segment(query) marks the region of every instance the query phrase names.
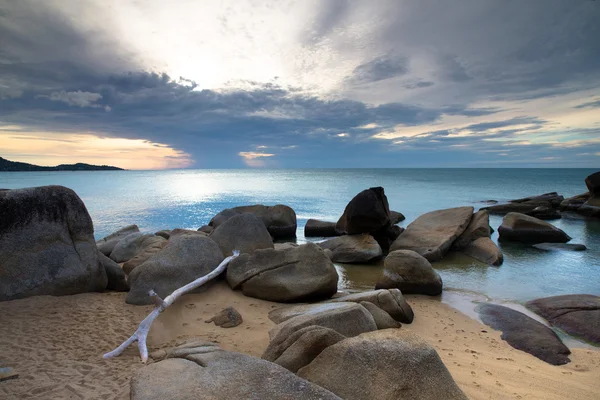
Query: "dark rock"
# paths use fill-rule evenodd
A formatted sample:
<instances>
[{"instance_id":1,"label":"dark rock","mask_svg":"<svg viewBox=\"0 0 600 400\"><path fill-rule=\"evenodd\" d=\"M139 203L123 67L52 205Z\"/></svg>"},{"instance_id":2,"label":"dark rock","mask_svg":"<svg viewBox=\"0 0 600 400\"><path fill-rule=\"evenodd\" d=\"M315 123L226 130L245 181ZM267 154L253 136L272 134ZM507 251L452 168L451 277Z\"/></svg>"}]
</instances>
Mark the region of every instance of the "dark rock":
<instances>
[{"instance_id":1,"label":"dark rock","mask_svg":"<svg viewBox=\"0 0 600 400\"><path fill-rule=\"evenodd\" d=\"M562 217L558 210L545 206L537 207L526 215L529 215L542 220L550 220L561 219Z\"/></svg>"},{"instance_id":2,"label":"dark rock","mask_svg":"<svg viewBox=\"0 0 600 400\"><path fill-rule=\"evenodd\" d=\"M459 207L455 208L435 211L422 215L412 222L391 246L389 251L402 250L412 250L418 253L430 261L437 261L443 258L443 257L450 248L453 242L464 232L471 220L473 212L473 207Z\"/></svg>"},{"instance_id":3,"label":"dark rock","mask_svg":"<svg viewBox=\"0 0 600 400\"><path fill-rule=\"evenodd\" d=\"M213 343L202 341L183 345L167 353L166 359L146 366L135 373L131 380L131 391L130 395L132 400L158 400L173 399L182 400L215 399L282 400L301 399L342 400L330 392L298 377L283 367L265 360L239 353L222 350Z\"/></svg>"},{"instance_id":4,"label":"dark rock","mask_svg":"<svg viewBox=\"0 0 600 400\"><path fill-rule=\"evenodd\" d=\"M571 238L565 232L546 222L530 216L518 213L509 213L504 217L501 225L498 229L499 235L499 240L505 240L514 241L531 244L546 242L555 243L563 243L568 242Z\"/></svg>"},{"instance_id":5,"label":"dark rock","mask_svg":"<svg viewBox=\"0 0 600 400\"><path fill-rule=\"evenodd\" d=\"M213 227L209 225L205 225L199 228L198 227L198 231L206 233L210 235L214 230L214 227Z\"/></svg>"},{"instance_id":6,"label":"dark rock","mask_svg":"<svg viewBox=\"0 0 600 400\"><path fill-rule=\"evenodd\" d=\"M463 253L483 263L491 265L498 266L503 263L503 254L496 244L488 237L481 237L470 244L462 250Z\"/></svg>"},{"instance_id":7,"label":"dark rock","mask_svg":"<svg viewBox=\"0 0 600 400\"><path fill-rule=\"evenodd\" d=\"M551 325L560 329L569 334L587 341L598 346L600 345L600 296L581 294L574 294L542 298L528 302L526 306L534 312L540 315L550 322Z\"/></svg>"},{"instance_id":8,"label":"dark rock","mask_svg":"<svg viewBox=\"0 0 600 400\"><path fill-rule=\"evenodd\" d=\"M564 211L577 211L591 196L589 192L588 192L568 198L562 201L560 205L560 209Z\"/></svg>"},{"instance_id":9,"label":"dark rock","mask_svg":"<svg viewBox=\"0 0 600 400\"><path fill-rule=\"evenodd\" d=\"M282 302L296 302L325 299L334 295L337 291L338 274L331 261L320 247L312 243L302 245L281 250L269 249L258 250L251 254L242 254L231 262L227 269L227 281L233 289L242 289L244 295L271 301Z\"/></svg>"},{"instance_id":10,"label":"dark rock","mask_svg":"<svg viewBox=\"0 0 600 400\"><path fill-rule=\"evenodd\" d=\"M309 219L305 226L304 233L305 237L329 237L340 236L340 233L336 229L336 222L330 222L313 219Z\"/></svg>"},{"instance_id":11,"label":"dark rock","mask_svg":"<svg viewBox=\"0 0 600 400\"><path fill-rule=\"evenodd\" d=\"M502 331L501 338L515 348L528 353L552 365L561 365L571 362L568 357L570 351L550 328L520 312L500 305L487 303L480 304L477 308L483 322L494 329Z\"/></svg>"},{"instance_id":12,"label":"dark rock","mask_svg":"<svg viewBox=\"0 0 600 400\"><path fill-rule=\"evenodd\" d=\"M96 242L97 247L99 251L105 255L109 257L116 244L122 239L132 233L138 233L139 229L137 225L129 225L115 232Z\"/></svg>"},{"instance_id":13,"label":"dark rock","mask_svg":"<svg viewBox=\"0 0 600 400\"><path fill-rule=\"evenodd\" d=\"M365 333L355 337L346 339L326 348L309 364L298 371L299 376L331 391L346 400L400 399L423 400L437 399L452 400L466 400L467 398L454 381L435 349L414 333L403 329L390 329Z\"/></svg>"},{"instance_id":14,"label":"dark rock","mask_svg":"<svg viewBox=\"0 0 600 400\"><path fill-rule=\"evenodd\" d=\"M587 188L592 197L600 196L600 171L592 174L587 177L586 176L585 183Z\"/></svg>"},{"instance_id":15,"label":"dark rock","mask_svg":"<svg viewBox=\"0 0 600 400\"><path fill-rule=\"evenodd\" d=\"M356 195L348 204L345 209L343 214L338 221L336 227L338 231L351 235L356 234L375 232L390 225L390 213L388 201L383 188L381 187L375 187L363 191Z\"/></svg>"},{"instance_id":16,"label":"dark rock","mask_svg":"<svg viewBox=\"0 0 600 400\"><path fill-rule=\"evenodd\" d=\"M352 294L336 298L331 300L333 302L353 302L360 303L364 301L370 302L388 313L397 321L410 324L414 318L414 314L412 309L403 296L400 290L396 289L388 289L390 290L380 289L382 290L377 290Z\"/></svg>"},{"instance_id":17,"label":"dark rock","mask_svg":"<svg viewBox=\"0 0 600 400\"><path fill-rule=\"evenodd\" d=\"M138 249L133 258L130 259L123 264L123 270L126 274L130 274L136 268L148 260L164 248L167 244L168 240L161 236L152 236L141 240L141 243L138 243Z\"/></svg>"},{"instance_id":18,"label":"dark rock","mask_svg":"<svg viewBox=\"0 0 600 400\"><path fill-rule=\"evenodd\" d=\"M262 221L255 215L247 213L238 214L228 219L217 227L210 236L219 246L226 257L232 255L233 251L237 250L242 253L251 253L259 249L273 249L273 242L271 236Z\"/></svg>"},{"instance_id":19,"label":"dark rock","mask_svg":"<svg viewBox=\"0 0 600 400\"><path fill-rule=\"evenodd\" d=\"M482 210L487 210L489 214L500 215L504 215L513 212L527 214L531 212L538 207L543 206L547 207L551 207L551 203L548 201L528 201L523 203L513 203L493 205L493 206L482 208Z\"/></svg>"},{"instance_id":20,"label":"dark rock","mask_svg":"<svg viewBox=\"0 0 600 400\"><path fill-rule=\"evenodd\" d=\"M231 328L240 325L243 321L241 314L237 310L230 306L224 309L210 319L204 322L209 323L214 322L216 326L219 326L223 328Z\"/></svg>"},{"instance_id":21,"label":"dark rock","mask_svg":"<svg viewBox=\"0 0 600 400\"><path fill-rule=\"evenodd\" d=\"M388 313L372 303L367 301L363 301L359 303L359 304L366 308L372 316L379 330L384 329L399 328L401 327L401 323L393 319Z\"/></svg>"},{"instance_id":22,"label":"dark rock","mask_svg":"<svg viewBox=\"0 0 600 400\"><path fill-rule=\"evenodd\" d=\"M98 257L99 261L104 268L106 272L107 278L107 284L106 289L108 290L119 291L124 292L129 290L129 286L126 280L125 274L121 267L115 262L100 252L98 252Z\"/></svg>"},{"instance_id":23,"label":"dark rock","mask_svg":"<svg viewBox=\"0 0 600 400\"><path fill-rule=\"evenodd\" d=\"M171 234L171 230L162 230L157 232L156 231L155 235L158 236L162 237L168 240L169 239Z\"/></svg>"},{"instance_id":24,"label":"dark rock","mask_svg":"<svg viewBox=\"0 0 600 400\"><path fill-rule=\"evenodd\" d=\"M371 234L380 246L382 250L383 254L387 254L391 245L400 235L405 229L397 225L391 225L383 228Z\"/></svg>"},{"instance_id":25,"label":"dark rock","mask_svg":"<svg viewBox=\"0 0 600 400\"><path fill-rule=\"evenodd\" d=\"M405 220L405 216L402 213L395 211L390 210L390 223L393 225L395 225Z\"/></svg>"},{"instance_id":26,"label":"dark rock","mask_svg":"<svg viewBox=\"0 0 600 400\"><path fill-rule=\"evenodd\" d=\"M390 289L394 288L399 289L404 294L422 294L434 296L441 294L443 286L441 277L432 267L429 261L414 251L408 250L397 250L389 253L384 262L384 266L383 275L376 284L376 289Z\"/></svg>"},{"instance_id":27,"label":"dark rock","mask_svg":"<svg viewBox=\"0 0 600 400\"><path fill-rule=\"evenodd\" d=\"M511 200L510 203L524 203L543 202L549 202L551 207L558 207L564 199L564 197L560 195L556 192L551 192L547 193L541 195L528 197L519 199Z\"/></svg>"},{"instance_id":28,"label":"dark rock","mask_svg":"<svg viewBox=\"0 0 600 400\"><path fill-rule=\"evenodd\" d=\"M147 293L152 289L163 299L175 290L196 279L206 275L215 269L220 264L224 257L218 245L209 238L199 235L195 236L181 235L170 239L168 243L162 250L147 261L135 268L129 276L130 291L126 299L126 303L140 305L153 304L153 300ZM195 292L205 290L207 285L199 287Z\"/></svg>"},{"instance_id":29,"label":"dark rock","mask_svg":"<svg viewBox=\"0 0 600 400\"><path fill-rule=\"evenodd\" d=\"M297 222L294 210L288 206L284 205L267 206L261 205L249 205L247 206L241 206L230 209L223 210L210 221L208 225L215 229L232 217L239 214L248 213L252 214L260 219L264 224L271 236L277 239L293 238L296 237Z\"/></svg>"},{"instance_id":30,"label":"dark rock","mask_svg":"<svg viewBox=\"0 0 600 400\"><path fill-rule=\"evenodd\" d=\"M463 249L476 240L480 238L489 238L491 234L489 222L489 213L485 210L479 210L473 214L468 226L460 236L453 242L452 247L453 250L461 250Z\"/></svg>"},{"instance_id":31,"label":"dark rock","mask_svg":"<svg viewBox=\"0 0 600 400\"><path fill-rule=\"evenodd\" d=\"M94 238L92 221L84 204L73 190L60 186L45 186L41 187L0 191L0 301L10 300L39 295L53 295L57 296L104 290L107 284L106 271L98 261L98 252Z\"/></svg>"},{"instance_id":32,"label":"dark rock","mask_svg":"<svg viewBox=\"0 0 600 400\"><path fill-rule=\"evenodd\" d=\"M359 235L347 235L327 240L317 244L324 249L328 249L332 251L332 261L342 263L366 263L381 258L382 254L382 250L378 243L371 235L365 234Z\"/></svg>"},{"instance_id":33,"label":"dark rock","mask_svg":"<svg viewBox=\"0 0 600 400\"><path fill-rule=\"evenodd\" d=\"M585 245L581 244L557 243L541 243L537 244L534 244L533 247L541 250L550 251L584 251L588 248Z\"/></svg>"}]
</instances>

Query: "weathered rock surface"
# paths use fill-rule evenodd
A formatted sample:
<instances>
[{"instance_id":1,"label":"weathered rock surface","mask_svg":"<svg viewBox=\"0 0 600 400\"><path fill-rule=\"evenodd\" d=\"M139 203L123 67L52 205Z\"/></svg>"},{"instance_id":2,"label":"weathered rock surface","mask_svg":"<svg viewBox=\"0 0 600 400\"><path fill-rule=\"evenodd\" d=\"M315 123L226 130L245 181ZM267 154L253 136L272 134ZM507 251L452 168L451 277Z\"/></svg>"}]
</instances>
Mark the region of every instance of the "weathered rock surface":
<instances>
[{"instance_id":1,"label":"weathered rock surface","mask_svg":"<svg viewBox=\"0 0 600 400\"><path fill-rule=\"evenodd\" d=\"M98 260L98 252L94 238L92 221L84 204L73 190L60 186L46 186L41 187L0 191L0 301L15 299L38 295L67 295L79 293L105 290L107 283L107 278L105 270Z\"/></svg>"},{"instance_id":2,"label":"weathered rock surface","mask_svg":"<svg viewBox=\"0 0 600 400\"><path fill-rule=\"evenodd\" d=\"M388 201L383 188L381 187L375 187L363 191L358 194L349 202L337 223L337 230L350 235L375 232L390 225L390 213Z\"/></svg>"},{"instance_id":3,"label":"weathered rock surface","mask_svg":"<svg viewBox=\"0 0 600 400\"><path fill-rule=\"evenodd\" d=\"M388 313L372 303L367 301L363 301L359 303L359 304L366 308L372 316L376 324L378 330L382 329L399 328L401 327L401 323L393 319Z\"/></svg>"},{"instance_id":4,"label":"weathered rock surface","mask_svg":"<svg viewBox=\"0 0 600 400\"><path fill-rule=\"evenodd\" d=\"M391 329L361 334L356 337L346 339L326 348L309 364L297 372L299 376L327 389L346 400L400 399L421 400L441 399L450 400L458 399L463 400L468 399L456 384L434 348L414 333L403 329Z\"/></svg>"},{"instance_id":5,"label":"weathered rock surface","mask_svg":"<svg viewBox=\"0 0 600 400\"><path fill-rule=\"evenodd\" d=\"M542 220L550 220L561 219L562 217L559 211L553 208L546 206L539 206L527 214L529 215Z\"/></svg>"},{"instance_id":6,"label":"weathered rock surface","mask_svg":"<svg viewBox=\"0 0 600 400\"><path fill-rule=\"evenodd\" d=\"M126 262L143 253L146 248L163 248L167 240L163 237L150 234L132 233L121 240L116 244L110 255L111 259L118 263Z\"/></svg>"},{"instance_id":7,"label":"weathered rock surface","mask_svg":"<svg viewBox=\"0 0 600 400\"><path fill-rule=\"evenodd\" d=\"M463 249L476 240L480 238L489 238L491 235L489 220L489 213L485 210L479 210L473 214L468 226L460 236L453 242L452 247L453 250L461 250Z\"/></svg>"},{"instance_id":8,"label":"weathered rock surface","mask_svg":"<svg viewBox=\"0 0 600 400\"><path fill-rule=\"evenodd\" d=\"M109 257L116 244L122 239L132 233L138 233L139 229L137 225L129 225L115 232L96 242L97 247L99 251L105 255Z\"/></svg>"},{"instance_id":9,"label":"weathered rock surface","mask_svg":"<svg viewBox=\"0 0 600 400\"><path fill-rule=\"evenodd\" d=\"M281 400L300 399L341 400L338 396L299 377L279 365L252 356L222 350L213 343L200 341L183 345L167 353L167 359L147 366L139 370L131 380L131 400L160 400L173 399L182 400L215 399Z\"/></svg>"},{"instance_id":10,"label":"weathered rock surface","mask_svg":"<svg viewBox=\"0 0 600 400\"><path fill-rule=\"evenodd\" d=\"M276 239L292 238L296 237L297 221L295 212L291 207L279 204L274 206L256 205L241 206L224 210L211 219L208 225L216 229L227 220L232 217L239 214L248 213L252 214L259 218L264 224L271 236Z\"/></svg>"},{"instance_id":11,"label":"weathered rock surface","mask_svg":"<svg viewBox=\"0 0 600 400\"><path fill-rule=\"evenodd\" d=\"M171 230L170 237L181 236L181 235L196 236L202 236L207 237L210 235L209 234L203 231L197 230L193 230L178 228Z\"/></svg>"},{"instance_id":12,"label":"weathered rock surface","mask_svg":"<svg viewBox=\"0 0 600 400\"><path fill-rule=\"evenodd\" d=\"M462 251L465 254L483 263L495 266L500 266L503 262L503 254L497 245L488 237L481 237L476 240L465 247Z\"/></svg>"},{"instance_id":13,"label":"weathered rock surface","mask_svg":"<svg viewBox=\"0 0 600 400\"><path fill-rule=\"evenodd\" d=\"M213 227L209 225L205 225L199 228L198 229L199 232L203 232L209 234L209 235L214 231L214 227Z\"/></svg>"},{"instance_id":14,"label":"weathered rock surface","mask_svg":"<svg viewBox=\"0 0 600 400\"><path fill-rule=\"evenodd\" d=\"M383 276L378 280L375 289L390 289L394 288L399 289L404 294L422 294L434 296L441 294L443 286L441 277L433 268L428 260L412 250L397 250L389 253L384 262Z\"/></svg>"},{"instance_id":15,"label":"weathered rock surface","mask_svg":"<svg viewBox=\"0 0 600 400\"><path fill-rule=\"evenodd\" d=\"M477 308L483 322L496 330L502 331L501 337L514 348L528 353L552 365L561 365L571 362L568 357L570 351L550 328L522 313L504 306L488 303L480 304Z\"/></svg>"},{"instance_id":16,"label":"weathered rock surface","mask_svg":"<svg viewBox=\"0 0 600 400\"><path fill-rule=\"evenodd\" d=\"M297 302L329 298L337 292L338 273L330 260L320 247L312 243L302 245L281 250L269 249L258 250L251 254L242 254L231 262L228 267L226 276L229 284L233 289L240 289L247 296L278 302Z\"/></svg>"},{"instance_id":17,"label":"weathered rock surface","mask_svg":"<svg viewBox=\"0 0 600 400\"><path fill-rule=\"evenodd\" d=\"M382 249L376 240L370 234L362 234L358 235L347 235L331 239L317 244L322 248L332 250L332 261L342 263L366 263L378 259L382 256Z\"/></svg>"},{"instance_id":18,"label":"weathered rock surface","mask_svg":"<svg viewBox=\"0 0 600 400\"><path fill-rule=\"evenodd\" d=\"M435 211L424 214L419 217L409 225L403 233L391 244L390 251L392 252L396 250L412 250L418 253L430 261L437 261L441 259L450 248L452 244L464 231L470 222L473 212L473 207L459 207L455 208Z\"/></svg>"},{"instance_id":19,"label":"weathered rock surface","mask_svg":"<svg viewBox=\"0 0 600 400\"><path fill-rule=\"evenodd\" d=\"M232 255L233 251L237 250L242 253L252 253L256 250L261 249L270 249L274 248L271 236L262 221L255 215L248 213L234 215L215 228L215 229L209 237L218 244L221 250L226 257Z\"/></svg>"},{"instance_id":20,"label":"weathered rock surface","mask_svg":"<svg viewBox=\"0 0 600 400\"><path fill-rule=\"evenodd\" d=\"M405 220L405 216L401 213L396 211L390 210L390 223L393 225L397 224Z\"/></svg>"},{"instance_id":21,"label":"weathered rock surface","mask_svg":"<svg viewBox=\"0 0 600 400\"><path fill-rule=\"evenodd\" d=\"M285 306L277 308L269 312L268 316L270 320L277 324L279 324L292 318L302 315L312 315L324 312L325 311L332 311L338 309L343 309L350 305L354 304L356 302L321 302L319 303Z\"/></svg>"},{"instance_id":22,"label":"weathered rock surface","mask_svg":"<svg viewBox=\"0 0 600 400\"><path fill-rule=\"evenodd\" d=\"M126 299L126 303L140 305L153 304L153 300L147 293L152 289L163 299L177 289L192 281L209 273L215 269L224 258L219 246L209 238L202 236L193 236L184 235L171 238L166 246L157 254L141 265L135 268L129 276L130 291ZM205 289L205 285L196 290L201 291Z\"/></svg>"},{"instance_id":23,"label":"weathered rock surface","mask_svg":"<svg viewBox=\"0 0 600 400\"><path fill-rule=\"evenodd\" d=\"M563 243L567 242L572 238L563 231L549 223L530 216L518 213L509 213L504 217L501 225L498 229L499 235L499 239L531 244L547 242L554 243Z\"/></svg>"},{"instance_id":24,"label":"weathered rock surface","mask_svg":"<svg viewBox=\"0 0 600 400\"><path fill-rule=\"evenodd\" d=\"M309 219L306 223L304 231L305 237L327 237L340 236L340 233L336 229L336 222L331 222L323 221L315 219Z\"/></svg>"},{"instance_id":25,"label":"weathered rock surface","mask_svg":"<svg viewBox=\"0 0 600 400\"><path fill-rule=\"evenodd\" d=\"M532 246L533 247L541 250L550 251L584 251L588 248L582 244L558 243L539 243Z\"/></svg>"},{"instance_id":26,"label":"weathered rock surface","mask_svg":"<svg viewBox=\"0 0 600 400\"><path fill-rule=\"evenodd\" d=\"M100 252L98 252L98 258L100 263L105 270L107 277L107 283L106 288L107 290L122 291L129 291L129 286L126 280L125 274L121 267L115 262Z\"/></svg>"},{"instance_id":27,"label":"weathered rock surface","mask_svg":"<svg viewBox=\"0 0 600 400\"><path fill-rule=\"evenodd\" d=\"M155 235L158 236L162 237L168 240L169 239L171 234L171 230L162 230L157 232L156 231Z\"/></svg>"},{"instance_id":28,"label":"weathered rock surface","mask_svg":"<svg viewBox=\"0 0 600 400\"><path fill-rule=\"evenodd\" d=\"M528 197L519 199L511 200L510 203L523 203L542 202L548 202L550 207L558 207L564 199L564 197L556 192L546 193L541 195Z\"/></svg>"},{"instance_id":29,"label":"weathered rock surface","mask_svg":"<svg viewBox=\"0 0 600 400\"><path fill-rule=\"evenodd\" d=\"M209 323L214 322L216 326L219 326L223 328L231 328L240 325L243 321L241 314L234 308L230 306L224 309L210 319L204 322Z\"/></svg>"},{"instance_id":30,"label":"weathered rock surface","mask_svg":"<svg viewBox=\"0 0 600 400\"><path fill-rule=\"evenodd\" d=\"M332 329L321 326L314 325L310 325L296 331L289 336L278 346L269 347L262 357L262 358L275 363L295 373L301 368L307 365L326 348L342 340L346 339L346 337Z\"/></svg>"},{"instance_id":31,"label":"weathered rock surface","mask_svg":"<svg viewBox=\"0 0 600 400\"><path fill-rule=\"evenodd\" d=\"M284 242L286 243L274 243L274 249L277 250L284 250L286 249L298 247L298 244L289 242Z\"/></svg>"},{"instance_id":32,"label":"weathered rock surface","mask_svg":"<svg viewBox=\"0 0 600 400\"><path fill-rule=\"evenodd\" d=\"M526 306L531 310L537 314L548 320L551 325L559 328L569 334L585 340L598 346L600 345L600 296L589 295L585 294L556 296L538 299L528 302Z\"/></svg>"},{"instance_id":33,"label":"weathered rock surface","mask_svg":"<svg viewBox=\"0 0 600 400\"><path fill-rule=\"evenodd\" d=\"M169 241L162 236L155 236L147 237L146 239L142 239L138 249L133 258L130 259L123 264L123 270L126 274L130 274L134 269L145 262L164 248Z\"/></svg>"},{"instance_id":34,"label":"weathered rock surface","mask_svg":"<svg viewBox=\"0 0 600 400\"><path fill-rule=\"evenodd\" d=\"M337 298L330 300L333 302L354 302L359 303L365 301L371 302L389 314L397 321L411 324L414 318L414 314L412 309L403 296L400 290L396 289L382 289L372 291L357 293Z\"/></svg>"},{"instance_id":35,"label":"weathered rock surface","mask_svg":"<svg viewBox=\"0 0 600 400\"><path fill-rule=\"evenodd\" d=\"M577 211L591 196L589 192L588 192L568 198L562 201L560 205L560 209L564 211Z\"/></svg>"}]
</instances>

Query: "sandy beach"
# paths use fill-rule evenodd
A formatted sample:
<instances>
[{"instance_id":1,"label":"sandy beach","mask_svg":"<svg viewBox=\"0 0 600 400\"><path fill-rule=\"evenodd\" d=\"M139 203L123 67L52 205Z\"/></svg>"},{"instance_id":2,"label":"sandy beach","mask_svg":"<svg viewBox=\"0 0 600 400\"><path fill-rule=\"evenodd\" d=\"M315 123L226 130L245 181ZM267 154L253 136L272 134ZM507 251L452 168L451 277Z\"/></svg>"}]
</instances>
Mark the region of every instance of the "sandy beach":
<instances>
[{"instance_id":1,"label":"sandy beach","mask_svg":"<svg viewBox=\"0 0 600 400\"><path fill-rule=\"evenodd\" d=\"M129 399L129 379L136 370L142 367L136 347L132 346L122 356L105 361L101 354L112 349L132 333L151 307L126 305L124 293L89 293L62 297L41 296L0 303L0 364L14 368L19 374L19 378L0 383L0 399ZM553 366L512 348L501 339L499 333L434 298L423 296L406 296L415 312L415 322L402 326L419 334L434 346L460 387L473 399L598 399L600 370L600 351L593 349L572 349L571 363L563 366ZM219 343L223 348L260 357L268 342L268 331L275 325L267 317L268 312L280 305L243 296L240 292L234 292L223 282L218 282L203 293L186 295L164 313L153 325L148 342L150 352L172 346L189 338L201 338ZM239 327L225 329L203 322L230 304L242 314L244 321Z\"/></svg>"}]
</instances>

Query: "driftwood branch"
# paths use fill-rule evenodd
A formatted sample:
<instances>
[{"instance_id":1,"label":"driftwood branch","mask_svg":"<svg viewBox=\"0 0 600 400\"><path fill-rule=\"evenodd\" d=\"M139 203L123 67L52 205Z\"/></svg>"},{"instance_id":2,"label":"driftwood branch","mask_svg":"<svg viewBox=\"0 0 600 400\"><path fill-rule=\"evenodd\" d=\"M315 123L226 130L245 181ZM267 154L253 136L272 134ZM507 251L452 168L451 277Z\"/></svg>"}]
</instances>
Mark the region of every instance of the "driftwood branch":
<instances>
[{"instance_id":1,"label":"driftwood branch","mask_svg":"<svg viewBox=\"0 0 600 400\"><path fill-rule=\"evenodd\" d=\"M103 358L107 359L115 357L119 355L131 344L137 341L142 362L147 363L148 353L146 342L150 327L153 321L169 306L182 295L201 286L220 275L226 269L229 262L239 255L239 251L234 251L233 255L224 259L217 268L208 274L195 280L176 290L163 300L158 295L154 290L149 290L149 296L153 297L156 307L139 325L138 329L126 340L122 344L112 351L104 354Z\"/></svg>"}]
</instances>

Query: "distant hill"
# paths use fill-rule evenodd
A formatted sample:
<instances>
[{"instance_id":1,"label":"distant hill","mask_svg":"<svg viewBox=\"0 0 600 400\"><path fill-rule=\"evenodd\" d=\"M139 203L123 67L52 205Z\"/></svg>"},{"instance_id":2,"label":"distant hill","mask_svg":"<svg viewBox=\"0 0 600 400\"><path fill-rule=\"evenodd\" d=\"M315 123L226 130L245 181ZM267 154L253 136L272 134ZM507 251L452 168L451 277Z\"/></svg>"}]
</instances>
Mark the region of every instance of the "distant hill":
<instances>
[{"instance_id":1,"label":"distant hill","mask_svg":"<svg viewBox=\"0 0 600 400\"><path fill-rule=\"evenodd\" d=\"M0 172L36 171L91 171L114 170L124 170L121 168L105 165L99 166L82 163L70 164L63 164L53 167L39 166L27 163L10 161L0 157Z\"/></svg>"}]
</instances>

